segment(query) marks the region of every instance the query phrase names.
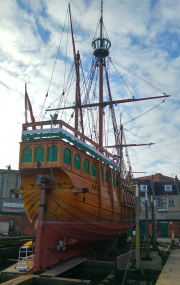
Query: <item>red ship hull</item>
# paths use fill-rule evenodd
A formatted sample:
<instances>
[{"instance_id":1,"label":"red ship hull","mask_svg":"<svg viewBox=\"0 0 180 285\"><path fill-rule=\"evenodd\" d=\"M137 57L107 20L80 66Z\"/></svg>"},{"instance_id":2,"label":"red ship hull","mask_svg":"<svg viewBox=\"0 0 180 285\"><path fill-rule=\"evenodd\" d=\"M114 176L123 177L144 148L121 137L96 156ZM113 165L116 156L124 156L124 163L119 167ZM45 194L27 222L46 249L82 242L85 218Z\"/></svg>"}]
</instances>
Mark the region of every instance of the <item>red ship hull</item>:
<instances>
[{"instance_id":1,"label":"red ship hull","mask_svg":"<svg viewBox=\"0 0 180 285\"><path fill-rule=\"evenodd\" d=\"M130 230L134 224L134 222L116 223L101 223L97 222L93 223L83 223L69 222L65 223L63 222L45 221L38 224L37 230L35 251L34 260L34 272L38 272L39 268L44 268L52 265L58 263L62 259L66 260L67 259L77 255L102 244L105 241L122 235ZM57 249L60 240L63 244L64 248Z\"/></svg>"}]
</instances>

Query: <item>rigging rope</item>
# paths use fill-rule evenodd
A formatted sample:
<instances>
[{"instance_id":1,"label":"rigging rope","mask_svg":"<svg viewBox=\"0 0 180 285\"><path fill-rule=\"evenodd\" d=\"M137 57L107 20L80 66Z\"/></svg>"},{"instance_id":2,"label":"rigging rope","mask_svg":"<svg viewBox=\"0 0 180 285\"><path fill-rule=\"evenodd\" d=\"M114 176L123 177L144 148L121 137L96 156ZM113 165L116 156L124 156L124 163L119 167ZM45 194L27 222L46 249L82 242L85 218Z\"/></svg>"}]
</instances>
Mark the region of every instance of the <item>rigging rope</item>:
<instances>
[{"instance_id":1,"label":"rigging rope","mask_svg":"<svg viewBox=\"0 0 180 285\"><path fill-rule=\"evenodd\" d=\"M125 125L130 122L133 121L142 116L154 109L166 101L167 98L165 99L161 102L147 111L140 115L136 117L135 118L128 121L123 124L124 125Z\"/></svg>"},{"instance_id":2,"label":"rigging rope","mask_svg":"<svg viewBox=\"0 0 180 285\"><path fill-rule=\"evenodd\" d=\"M105 33L106 38L109 39L109 37L107 33L107 31L103 22L103 26Z\"/></svg>"},{"instance_id":3,"label":"rigging rope","mask_svg":"<svg viewBox=\"0 0 180 285\"><path fill-rule=\"evenodd\" d=\"M67 38L66 47L66 51L65 64L64 77L63 87L63 91L64 93L65 81L66 69L67 55L68 39L69 31L69 22L68 20L67 34Z\"/></svg>"},{"instance_id":4,"label":"rigging rope","mask_svg":"<svg viewBox=\"0 0 180 285\"><path fill-rule=\"evenodd\" d=\"M123 129L129 132L135 136L149 143L149 144L151 143L141 137L138 136L125 128Z\"/></svg>"},{"instance_id":5,"label":"rigging rope","mask_svg":"<svg viewBox=\"0 0 180 285\"><path fill-rule=\"evenodd\" d=\"M142 114L133 119L128 121L123 124L124 125L125 125L130 122L144 115L157 107L166 101L167 98L164 99L164 100L150 109ZM111 129L106 130L106 132L112 132L113 130L113 128L109 128Z\"/></svg>"},{"instance_id":6,"label":"rigging rope","mask_svg":"<svg viewBox=\"0 0 180 285\"><path fill-rule=\"evenodd\" d=\"M109 57L108 57L112 64L112 61L116 64L118 65L125 70L134 76L150 86L161 93L165 95L166 93L163 92L163 91L152 84L145 79L136 74L130 70L126 67L125 67L121 64L119 63L115 60Z\"/></svg>"},{"instance_id":7,"label":"rigging rope","mask_svg":"<svg viewBox=\"0 0 180 285\"><path fill-rule=\"evenodd\" d=\"M78 42L91 54L93 53L83 44L82 43L76 35L73 37L77 38Z\"/></svg>"},{"instance_id":8,"label":"rigging rope","mask_svg":"<svg viewBox=\"0 0 180 285\"><path fill-rule=\"evenodd\" d=\"M133 98L135 98L133 94L127 85L123 78L118 71L112 62L110 58L110 61L114 67L121 79L128 90Z\"/></svg>"},{"instance_id":9,"label":"rigging rope","mask_svg":"<svg viewBox=\"0 0 180 285\"><path fill-rule=\"evenodd\" d=\"M53 69L50 80L46 95L41 109L38 119L38 121L40 121L44 107L47 99L50 87L52 80L52 79L54 72L55 68L59 53L60 48L63 35L65 26L68 13L68 8L67 10L66 16L65 20L61 36L59 45L55 61Z\"/></svg>"},{"instance_id":10,"label":"rigging rope","mask_svg":"<svg viewBox=\"0 0 180 285\"><path fill-rule=\"evenodd\" d=\"M93 39L95 39L97 36L96 37L97 33L99 27L101 14L101 11L99 11L99 13L98 17L95 31Z\"/></svg>"}]
</instances>

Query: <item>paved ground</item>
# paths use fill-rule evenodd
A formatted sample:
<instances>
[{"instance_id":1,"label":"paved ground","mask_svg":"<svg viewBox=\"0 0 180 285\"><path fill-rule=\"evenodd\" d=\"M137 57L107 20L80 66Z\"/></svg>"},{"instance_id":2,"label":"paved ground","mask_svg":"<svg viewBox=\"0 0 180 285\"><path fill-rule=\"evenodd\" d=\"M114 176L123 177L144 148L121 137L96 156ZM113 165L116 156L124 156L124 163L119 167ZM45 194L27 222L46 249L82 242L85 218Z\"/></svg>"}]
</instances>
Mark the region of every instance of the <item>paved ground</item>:
<instances>
[{"instance_id":1,"label":"paved ground","mask_svg":"<svg viewBox=\"0 0 180 285\"><path fill-rule=\"evenodd\" d=\"M152 260L140 260L140 269L163 269L164 266L162 260L160 256L159 256L157 251L150 251L150 258L151 256ZM134 261L132 266L130 267L132 268L136 268L136 262ZM167 249L164 247L159 246L160 251L161 250L165 250L164 251ZM144 256L146 255L145 252L145 248L143 254L140 255Z\"/></svg>"},{"instance_id":2,"label":"paved ground","mask_svg":"<svg viewBox=\"0 0 180 285\"><path fill-rule=\"evenodd\" d=\"M157 241L160 242L169 242L170 243L172 239L170 238L157 238ZM175 240L174 238L175 242L179 242L179 238L175 238Z\"/></svg>"},{"instance_id":3,"label":"paved ground","mask_svg":"<svg viewBox=\"0 0 180 285\"><path fill-rule=\"evenodd\" d=\"M179 285L180 283L180 249L174 249L176 250L172 250L170 255L163 269L163 270L158 279L156 285Z\"/></svg>"}]
</instances>

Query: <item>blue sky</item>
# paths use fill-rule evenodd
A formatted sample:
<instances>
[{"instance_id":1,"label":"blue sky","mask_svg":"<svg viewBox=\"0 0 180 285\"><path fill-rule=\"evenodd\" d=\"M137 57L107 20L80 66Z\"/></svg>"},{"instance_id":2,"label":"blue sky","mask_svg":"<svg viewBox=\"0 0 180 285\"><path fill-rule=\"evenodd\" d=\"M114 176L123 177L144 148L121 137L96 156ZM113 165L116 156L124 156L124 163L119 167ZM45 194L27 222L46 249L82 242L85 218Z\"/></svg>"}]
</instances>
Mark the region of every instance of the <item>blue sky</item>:
<instances>
[{"instance_id":1,"label":"blue sky","mask_svg":"<svg viewBox=\"0 0 180 285\"><path fill-rule=\"evenodd\" d=\"M179 19L180 9L180 1L170 1L166 0L152 1L130 0L126 1L114 0L109 1L104 0L104 21L112 46L110 52L110 57L117 61L166 93L172 95L164 103L145 115L127 124L125 128L131 132L125 131L126 143L145 143L139 138L134 136L133 133L143 138L149 142L156 142L153 146L129 148L129 153L133 171L145 171L148 175L159 172L169 176L180 175L179 165L180 159L179 145L180 137L179 127L180 123L179 109L180 99L179 91L180 71L180 23ZM46 93L48 88L61 36L69 1L65 0L57 1L39 0L20 0L14 1L9 0L1 2L1 20L0 39L1 43L0 58L0 109L1 135L0 168L4 168L10 163L13 169L18 169L19 149L19 143L21 139L21 125L24 121L24 86L26 82L35 117L37 120ZM91 44L94 34L100 9L100 1L70 1L76 39L76 49L80 51L82 64L85 69L91 61L91 55L92 49ZM53 77L46 106L47 107L62 93L64 81L64 60L66 56L67 24L66 21L65 31ZM129 121L157 105L162 99L125 104L115 107L118 126L120 121L120 112L123 112L122 123ZM127 84L135 98L157 96L161 94L135 78L120 67L115 66ZM113 99L132 98L112 66L110 66L111 87ZM66 78L71 67L73 57L70 33L68 37L67 53ZM108 108L105 109L105 128L111 128L110 115ZM71 87L66 103L71 106L74 101L74 91ZM68 111L62 118L68 121L72 111ZM114 144L112 132L109 134L108 140L109 144ZM84 116L87 135L89 132L86 112Z\"/></svg>"}]
</instances>

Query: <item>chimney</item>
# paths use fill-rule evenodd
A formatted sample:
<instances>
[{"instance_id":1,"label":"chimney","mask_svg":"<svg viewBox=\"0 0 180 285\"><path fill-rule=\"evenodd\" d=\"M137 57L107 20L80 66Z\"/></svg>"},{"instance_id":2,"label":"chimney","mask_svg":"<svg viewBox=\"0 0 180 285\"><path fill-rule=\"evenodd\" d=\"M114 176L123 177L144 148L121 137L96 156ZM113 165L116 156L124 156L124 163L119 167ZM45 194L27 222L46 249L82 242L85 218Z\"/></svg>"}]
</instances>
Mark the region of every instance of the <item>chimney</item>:
<instances>
[{"instance_id":1,"label":"chimney","mask_svg":"<svg viewBox=\"0 0 180 285\"><path fill-rule=\"evenodd\" d=\"M150 184L152 191L153 196L155 196L155 191L154 178L152 174L150 181Z\"/></svg>"},{"instance_id":2,"label":"chimney","mask_svg":"<svg viewBox=\"0 0 180 285\"><path fill-rule=\"evenodd\" d=\"M177 176L177 174L174 179L174 184L176 185L177 193L178 194L180 194L180 190L179 183Z\"/></svg>"}]
</instances>

